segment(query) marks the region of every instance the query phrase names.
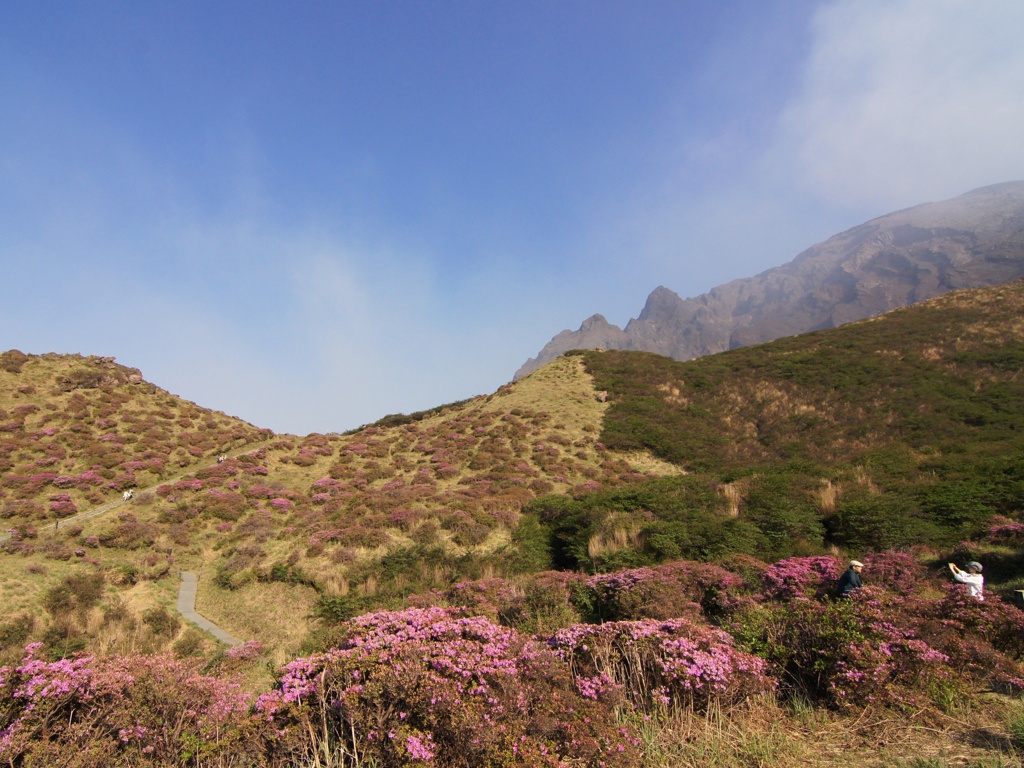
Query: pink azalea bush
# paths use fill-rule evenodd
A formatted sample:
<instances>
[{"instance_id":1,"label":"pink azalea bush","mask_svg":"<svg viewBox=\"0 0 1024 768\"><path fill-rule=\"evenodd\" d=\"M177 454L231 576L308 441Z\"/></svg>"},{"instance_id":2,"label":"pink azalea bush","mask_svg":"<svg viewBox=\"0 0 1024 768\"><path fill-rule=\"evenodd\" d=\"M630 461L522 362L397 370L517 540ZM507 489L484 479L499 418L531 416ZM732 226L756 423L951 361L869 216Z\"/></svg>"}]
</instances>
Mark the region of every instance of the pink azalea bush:
<instances>
[{"instance_id":1,"label":"pink azalea bush","mask_svg":"<svg viewBox=\"0 0 1024 768\"><path fill-rule=\"evenodd\" d=\"M767 673L767 663L762 659L738 649L729 633L679 618L665 621L648 620L611 622L599 625L578 625L553 633L548 645L572 668L581 696L611 702L623 698L644 710L673 703L696 708L705 708L712 702L728 704L750 696L774 690L776 683Z\"/></svg>"},{"instance_id":2,"label":"pink azalea bush","mask_svg":"<svg viewBox=\"0 0 1024 768\"><path fill-rule=\"evenodd\" d=\"M926 567L917 561L908 553L892 552L870 554L864 558L865 567L862 573L865 583L874 586L881 586L903 595L909 595L918 589L927 573Z\"/></svg>"},{"instance_id":3,"label":"pink azalea bush","mask_svg":"<svg viewBox=\"0 0 1024 768\"><path fill-rule=\"evenodd\" d=\"M962 677L988 683L999 688L1019 692L1024 689L1024 672L1020 660L1024 654L1024 613L1018 608L1001 600L998 595L988 594L983 602L973 598L960 584L945 584L943 598L937 601L922 602L914 613L920 632L929 642L948 656L950 668Z\"/></svg>"},{"instance_id":4,"label":"pink azalea bush","mask_svg":"<svg viewBox=\"0 0 1024 768\"><path fill-rule=\"evenodd\" d=\"M985 538L989 543L1012 547L1024 547L1024 523L1012 520L1004 516L994 516L989 522Z\"/></svg>"},{"instance_id":5,"label":"pink azalea bush","mask_svg":"<svg viewBox=\"0 0 1024 768\"><path fill-rule=\"evenodd\" d=\"M58 518L62 518L72 516L78 512L78 507L67 493L61 493L49 497L49 508Z\"/></svg>"},{"instance_id":6,"label":"pink azalea bush","mask_svg":"<svg viewBox=\"0 0 1024 768\"><path fill-rule=\"evenodd\" d=\"M11 765L60 765L77 767L120 765L147 766L184 765L189 754L199 762L241 766L253 763L250 745L243 735L250 700L233 682L201 675L192 664L164 656L86 657L48 662L38 657L39 643L27 646L24 657L18 665L0 667L0 762Z\"/></svg>"},{"instance_id":7,"label":"pink azalea bush","mask_svg":"<svg viewBox=\"0 0 1024 768\"><path fill-rule=\"evenodd\" d=\"M330 651L292 662L284 668L278 689L259 698L256 708L284 737L270 747L272 754L303 749L299 740L306 733L331 733L334 744L356 765L370 762L391 768L424 762L447 766L504 765L541 766L591 765L629 766L638 764L637 742L628 732L616 726L611 711L578 694L560 657L540 645L483 618L436 607L367 614L347 622L348 638Z\"/></svg>"},{"instance_id":8,"label":"pink azalea bush","mask_svg":"<svg viewBox=\"0 0 1024 768\"><path fill-rule=\"evenodd\" d=\"M930 683L948 680L950 673L947 664L949 657L926 642L914 627L900 620L898 605L901 598L876 587L865 587L854 592L851 598L819 601L802 598L761 605L742 617L734 630L742 645L767 660L785 688L838 707L863 706L876 701L885 704L922 703L916 692L929 688Z\"/></svg>"},{"instance_id":9,"label":"pink azalea bush","mask_svg":"<svg viewBox=\"0 0 1024 768\"><path fill-rule=\"evenodd\" d=\"M591 594L595 613L603 620L639 619L644 618L667 619L689 615L718 617L734 612L739 606L752 599L744 594L746 588L742 578L713 564L683 561L657 566L632 569L594 576L586 580L585 587Z\"/></svg>"},{"instance_id":10,"label":"pink azalea bush","mask_svg":"<svg viewBox=\"0 0 1024 768\"><path fill-rule=\"evenodd\" d=\"M818 557L792 557L777 562L768 567L762 574L763 592L766 597L777 599L785 599L797 597L821 596L833 590L838 579L845 568L836 558L824 556Z\"/></svg>"}]
</instances>

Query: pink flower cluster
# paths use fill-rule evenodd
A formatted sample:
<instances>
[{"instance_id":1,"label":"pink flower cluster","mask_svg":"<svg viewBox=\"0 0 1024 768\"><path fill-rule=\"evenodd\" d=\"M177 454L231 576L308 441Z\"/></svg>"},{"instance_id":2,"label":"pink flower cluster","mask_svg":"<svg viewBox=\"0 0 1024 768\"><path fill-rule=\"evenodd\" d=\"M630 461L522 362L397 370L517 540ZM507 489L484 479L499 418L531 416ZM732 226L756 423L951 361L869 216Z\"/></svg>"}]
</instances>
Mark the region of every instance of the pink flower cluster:
<instances>
[{"instance_id":1,"label":"pink flower cluster","mask_svg":"<svg viewBox=\"0 0 1024 768\"><path fill-rule=\"evenodd\" d=\"M762 575L764 594L770 598L783 599L798 597L819 596L833 589L844 568L836 558L823 556L819 557L795 557L782 560L769 566Z\"/></svg>"},{"instance_id":2,"label":"pink flower cluster","mask_svg":"<svg viewBox=\"0 0 1024 768\"><path fill-rule=\"evenodd\" d=\"M201 675L193 665L166 656L144 656L64 659L48 662L38 657L40 643L28 646L20 665L0 667L0 761L6 764L68 764L67 757L87 748L110 756L110 764L151 765L177 764L193 744L208 743L210 756L216 756L220 742L224 742L224 756L230 754L230 732L242 725L249 707L249 698L236 683Z\"/></svg>"},{"instance_id":3,"label":"pink flower cluster","mask_svg":"<svg viewBox=\"0 0 1024 768\"><path fill-rule=\"evenodd\" d=\"M1024 523L1018 522L1002 516L995 516L990 520L985 539L991 543L1005 546L1018 547L1024 546Z\"/></svg>"},{"instance_id":4,"label":"pink flower cluster","mask_svg":"<svg viewBox=\"0 0 1024 768\"><path fill-rule=\"evenodd\" d=\"M449 764L497 764L513 753L535 765L599 764L632 766L637 754L633 737L615 733L609 711L575 693L566 665L543 646L479 616L469 616L459 611L433 607L367 614L347 622L348 638L335 649L290 663L284 668L278 690L260 697L255 709L279 728L295 728L315 717L317 726L332 729L358 759L394 766L415 761Z\"/></svg>"},{"instance_id":5,"label":"pink flower cluster","mask_svg":"<svg viewBox=\"0 0 1024 768\"><path fill-rule=\"evenodd\" d=\"M703 708L712 702L730 702L775 689L776 681L767 674L767 664L763 659L737 649L731 636L726 632L680 618L664 621L647 620L611 622L599 625L579 625L555 632L548 645L571 666L580 685L580 694L594 698L624 696L641 709L677 703Z\"/></svg>"},{"instance_id":6,"label":"pink flower cluster","mask_svg":"<svg viewBox=\"0 0 1024 768\"><path fill-rule=\"evenodd\" d=\"M682 561L662 565L621 571L589 577L584 586L593 593L598 618L604 620L638 619L645 618L666 619L690 615L703 615L716 618L732 612L752 598L745 597L746 585L741 577L713 564Z\"/></svg>"}]
</instances>

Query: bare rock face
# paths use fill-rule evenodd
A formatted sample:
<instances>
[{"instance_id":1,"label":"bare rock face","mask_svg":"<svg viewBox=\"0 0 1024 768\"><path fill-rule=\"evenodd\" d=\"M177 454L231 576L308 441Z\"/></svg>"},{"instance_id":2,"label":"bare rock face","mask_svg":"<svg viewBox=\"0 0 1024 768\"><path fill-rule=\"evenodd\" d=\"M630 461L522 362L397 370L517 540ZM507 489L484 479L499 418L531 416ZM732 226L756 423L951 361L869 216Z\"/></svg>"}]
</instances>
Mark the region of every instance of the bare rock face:
<instances>
[{"instance_id":1,"label":"bare rock face","mask_svg":"<svg viewBox=\"0 0 1024 768\"><path fill-rule=\"evenodd\" d=\"M563 330L515 373L518 379L569 350L599 348L649 351L682 360L860 320L958 289L996 285L1024 277L1024 180L985 187L946 201L921 205L871 220L804 251L788 263L749 278L729 282L695 298L683 299L664 286L652 291L641 314L621 329L595 314L576 331Z\"/></svg>"}]
</instances>

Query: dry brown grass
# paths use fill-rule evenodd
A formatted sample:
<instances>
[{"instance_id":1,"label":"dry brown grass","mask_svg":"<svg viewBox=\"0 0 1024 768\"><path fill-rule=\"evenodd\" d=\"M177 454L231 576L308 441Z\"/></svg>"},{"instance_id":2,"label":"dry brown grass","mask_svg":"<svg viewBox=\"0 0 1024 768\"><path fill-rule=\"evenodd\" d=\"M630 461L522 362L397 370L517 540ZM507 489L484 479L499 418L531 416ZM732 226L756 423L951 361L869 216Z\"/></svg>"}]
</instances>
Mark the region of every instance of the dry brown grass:
<instances>
[{"instance_id":1,"label":"dry brown grass","mask_svg":"<svg viewBox=\"0 0 1024 768\"><path fill-rule=\"evenodd\" d=\"M749 483L745 481L736 481L723 485L721 489L726 502L725 513L730 517L738 517L740 512L740 505L746 489Z\"/></svg>"},{"instance_id":2,"label":"dry brown grass","mask_svg":"<svg viewBox=\"0 0 1024 768\"><path fill-rule=\"evenodd\" d=\"M588 553L590 557L595 559L614 552L625 549L633 549L638 548L642 526L637 523L628 523L624 525L615 525L603 531L598 532L591 536L588 542Z\"/></svg>"},{"instance_id":3,"label":"dry brown grass","mask_svg":"<svg viewBox=\"0 0 1024 768\"><path fill-rule=\"evenodd\" d=\"M293 658L313 625L312 612L316 602L316 592L309 587L279 583L251 583L234 590L226 590L217 586L210 577L204 576L199 583L196 607L197 612L214 622L239 639L246 641L255 640L271 650L275 661Z\"/></svg>"},{"instance_id":4,"label":"dry brown grass","mask_svg":"<svg viewBox=\"0 0 1024 768\"><path fill-rule=\"evenodd\" d=\"M1012 738L1006 723L1021 712L1020 702L1004 697L988 695L983 708L974 709L966 706L949 715L934 709L905 712L869 708L858 715L842 715L806 705L786 705L767 695L724 711L713 707L706 713L678 710L663 718L655 718L639 724L645 747L645 767L659 768L849 768L1021 768L1021 745Z\"/></svg>"},{"instance_id":5,"label":"dry brown grass","mask_svg":"<svg viewBox=\"0 0 1024 768\"><path fill-rule=\"evenodd\" d=\"M24 611L42 615L41 607L42 599L46 591L65 577L76 571L73 563L61 561L46 561L33 557L28 558L5 556L0 556L0 604L5 614L10 615Z\"/></svg>"},{"instance_id":6,"label":"dry brown grass","mask_svg":"<svg viewBox=\"0 0 1024 768\"><path fill-rule=\"evenodd\" d=\"M821 480L821 485L817 490L816 495L818 508L825 512L830 512L835 511L837 502L842 492L842 487L840 483L835 483L830 479L826 479Z\"/></svg>"}]
</instances>

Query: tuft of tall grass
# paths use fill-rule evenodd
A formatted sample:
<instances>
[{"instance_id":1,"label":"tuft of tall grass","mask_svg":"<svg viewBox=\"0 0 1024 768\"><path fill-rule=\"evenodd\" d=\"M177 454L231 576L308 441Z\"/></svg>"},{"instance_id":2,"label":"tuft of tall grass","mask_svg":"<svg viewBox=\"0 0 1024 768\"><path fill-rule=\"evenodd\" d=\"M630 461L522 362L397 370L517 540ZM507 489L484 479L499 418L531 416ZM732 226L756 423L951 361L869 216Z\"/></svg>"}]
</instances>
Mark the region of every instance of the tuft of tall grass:
<instances>
[{"instance_id":1,"label":"tuft of tall grass","mask_svg":"<svg viewBox=\"0 0 1024 768\"><path fill-rule=\"evenodd\" d=\"M802 763L808 746L784 728L785 717L773 695L767 694L740 707L732 707L726 711L714 704L704 712L678 708L660 717L647 718L637 724L644 751L643 765L649 768L734 768L738 766L760 766L774 768Z\"/></svg>"}]
</instances>

